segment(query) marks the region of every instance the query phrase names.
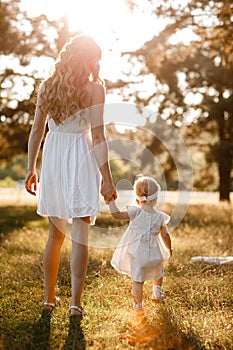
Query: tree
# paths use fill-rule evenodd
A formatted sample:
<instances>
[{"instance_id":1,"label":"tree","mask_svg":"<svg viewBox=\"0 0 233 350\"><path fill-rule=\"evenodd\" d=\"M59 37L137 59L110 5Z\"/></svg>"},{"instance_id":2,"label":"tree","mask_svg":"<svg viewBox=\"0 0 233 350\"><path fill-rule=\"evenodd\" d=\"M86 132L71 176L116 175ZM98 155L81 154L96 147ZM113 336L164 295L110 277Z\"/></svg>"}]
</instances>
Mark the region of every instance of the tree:
<instances>
[{"instance_id":1,"label":"tree","mask_svg":"<svg viewBox=\"0 0 233 350\"><path fill-rule=\"evenodd\" d=\"M140 97L140 91L137 91L135 102L139 104L157 106L159 101L158 112L164 119L168 119L177 126L186 125L189 135L193 125L200 130L205 130L210 125L209 132L217 136L217 143L209 142L210 148L215 156L219 171L219 182L220 200L230 201L232 161L233 151L233 26L232 16L233 6L231 0L197 1L191 0L178 5L173 1L148 1L151 5L151 11L155 16L166 19L169 15L169 23L159 35L154 37L135 52L127 52L130 61L135 61L135 56L141 64L141 75L154 74L158 87L145 98ZM188 33L190 38L188 43L182 42L183 36ZM140 6L140 1L130 1L132 7ZM116 84L123 86L122 82Z\"/></svg>"},{"instance_id":2,"label":"tree","mask_svg":"<svg viewBox=\"0 0 233 350\"><path fill-rule=\"evenodd\" d=\"M27 14L21 10L21 4L19 0L14 1L6 0L0 2L0 28L1 32L0 43L1 72L0 83L0 137L1 141L0 154L0 159L9 159L13 156L27 151L27 144L28 136L34 114L35 102L35 98L37 90L42 78L40 58L48 58L53 59L57 56L58 46L63 45L66 40L66 24L65 19L57 22L48 20L44 14L33 18L28 18ZM35 68L35 59L36 63L38 68Z\"/></svg>"}]
</instances>

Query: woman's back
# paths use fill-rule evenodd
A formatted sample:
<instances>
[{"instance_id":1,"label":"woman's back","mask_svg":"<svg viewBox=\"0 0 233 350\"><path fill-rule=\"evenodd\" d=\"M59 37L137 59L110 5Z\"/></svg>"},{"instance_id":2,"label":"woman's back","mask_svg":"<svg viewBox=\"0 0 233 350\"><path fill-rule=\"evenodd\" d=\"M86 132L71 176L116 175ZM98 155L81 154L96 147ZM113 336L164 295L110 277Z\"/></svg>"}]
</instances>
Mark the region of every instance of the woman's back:
<instances>
[{"instance_id":1,"label":"woman's back","mask_svg":"<svg viewBox=\"0 0 233 350\"><path fill-rule=\"evenodd\" d=\"M83 109L85 110L80 110L70 116L57 126L53 118L50 118L48 122L49 130L50 132L54 132L73 133L80 134L85 133L90 131L91 127L90 116L90 111L87 109Z\"/></svg>"}]
</instances>

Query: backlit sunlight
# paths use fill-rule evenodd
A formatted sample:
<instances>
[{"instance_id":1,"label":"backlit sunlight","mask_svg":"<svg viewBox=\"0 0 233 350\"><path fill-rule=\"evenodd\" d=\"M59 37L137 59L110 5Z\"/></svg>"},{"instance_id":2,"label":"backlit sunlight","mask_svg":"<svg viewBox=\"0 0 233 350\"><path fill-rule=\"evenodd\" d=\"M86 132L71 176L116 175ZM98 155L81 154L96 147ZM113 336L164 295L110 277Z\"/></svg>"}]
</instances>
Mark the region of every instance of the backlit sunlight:
<instances>
[{"instance_id":1,"label":"backlit sunlight","mask_svg":"<svg viewBox=\"0 0 233 350\"><path fill-rule=\"evenodd\" d=\"M134 51L140 48L145 42L150 40L161 32L169 22L169 18L159 18L154 15L148 0L144 0L138 1L139 7L131 12L126 0L62 0L21 0L21 4L22 10L26 11L29 17L39 16L41 14L46 15L49 20L58 20L65 16L68 21L68 28L70 32L83 32L92 36L100 46L102 50L102 59L100 63L101 69L101 75L103 79L107 79L113 81L123 78L129 69L129 64L126 57L121 56L121 52L127 52ZM153 77L147 76L140 84L140 91L141 97L154 89L155 82ZM182 41L189 46L192 36L189 30L182 32L180 36L178 32L171 38L171 42ZM107 102L121 102L123 97L117 94L107 96ZM44 76L50 71L49 65L54 63L50 61L45 65L46 69L40 62L40 67L45 70ZM52 39L57 34L53 31L47 33ZM38 67L38 63L35 58L31 63ZM135 63L134 68L136 78L138 74Z\"/></svg>"},{"instance_id":2,"label":"backlit sunlight","mask_svg":"<svg viewBox=\"0 0 233 350\"><path fill-rule=\"evenodd\" d=\"M165 21L156 19L151 13L151 9L143 7L143 3L148 3L141 1L141 5L143 9L131 13L126 0L87 0L83 1L77 0L68 0L64 1L56 0L23 0L23 9L28 12L29 16L35 16L41 13L46 14L50 20L54 20L66 15L68 19L70 31L82 31L92 36L100 44L103 49L118 51L129 51L134 50L141 46L145 41L150 39L161 31L166 25Z\"/></svg>"},{"instance_id":3,"label":"backlit sunlight","mask_svg":"<svg viewBox=\"0 0 233 350\"><path fill-rule=\"evenodd\" d=\"M169 18L158 18L152 12L152 6L150 6L148 0L142 0L138 2L139 8L131 12L128 5L127 0L64 0L21 0L21 8L28 13L29 17L44 14L51 20L56 20L66 16L68 20L69 32L84 32L90 35L95 39L102 49L103 55L101 74L103 78L107 78L113 81L119 79L123 71L127 69L124 59L120 58L122 52L134 51L141 47L144 43L160 33L166 26L169 22ZM181 33L177 33L171 38L171 42L176 43L180 41L188 45L192 39L192 33L188 30ZM55 35L54 30L51 34L51 39ZM179 4L180 0L178 0L174 4Z\"/></svg>"}]
</instances>

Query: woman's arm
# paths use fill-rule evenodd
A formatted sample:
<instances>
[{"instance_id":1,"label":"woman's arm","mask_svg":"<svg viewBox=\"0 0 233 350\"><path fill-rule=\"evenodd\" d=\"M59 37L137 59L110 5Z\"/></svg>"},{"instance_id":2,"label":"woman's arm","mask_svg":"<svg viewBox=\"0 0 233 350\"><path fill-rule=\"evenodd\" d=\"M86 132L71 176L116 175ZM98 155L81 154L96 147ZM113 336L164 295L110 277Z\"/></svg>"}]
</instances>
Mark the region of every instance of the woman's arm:
<instances>
[{"instance_id":1,"label":"woman's arm","mask_svg":"<svg viewBox=\"0 0 233 350\"><path fill-rule=\"evenodd\" d=\"M111 172L108 159L108 149L105 135L104 126L103 116L105 99L105 92L103 86L96 84L94 86L94 92L92 100L92 106L90 107L91 119L91 128L92 136L93 152L102 176L102 180L101 193L107 203L112 199L116 199L117 197L116 191L114 186Z\"/></svg>"},{"instance_id":2,"label":"woman's arm","mask_svg":"<svg viewBox=\"0 0 233 350\"><path fill-rule=\"evenodd\" d=\"M167 225L165 225L161 227L161 235L163 242L165 246L168 250L170 254L170 256L172 256L172 252L173 250L171 244L171 238L168 230Z\"/></svg>"},{"instance_id":3,"label":"woman's arm","mask_svg":"<svg viewBox=\"0 0 233 350\"><path fill-rule=\"evenodd\" d=\"M43 108L41 99L42 89L40 89L38 96L36 108L34 121L30 132L28 144L28 169L27 174L25 180L25 186L27 191L33 195L36 195L37 185L37 179L36 164L41 144L45 131L46 124L47 120L47 111Z\"/></svg>"},{"instance_id":4,"label":"woman's arm","mask_svg":"<svg viewBox=\"0 0 233 350\"><path fill-rule=\"evenodd\" d=\"M127 211L120 211L117 206L115 202L116 201L110 201L109 206L112 217L117 220L130 220L130 218Z\"/></svg>"}]
</instances>

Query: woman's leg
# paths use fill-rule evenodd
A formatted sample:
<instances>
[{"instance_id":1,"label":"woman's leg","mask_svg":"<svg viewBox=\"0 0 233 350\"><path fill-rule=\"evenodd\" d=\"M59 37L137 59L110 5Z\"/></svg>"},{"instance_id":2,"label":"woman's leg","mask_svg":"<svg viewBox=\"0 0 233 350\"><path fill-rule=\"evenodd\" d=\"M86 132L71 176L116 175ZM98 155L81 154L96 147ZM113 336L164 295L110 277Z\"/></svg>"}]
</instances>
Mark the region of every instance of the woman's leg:
<instances>
[{"instance_id":1,"label":"woman's leg","mask_svg":"<svg viewBox=\"0 0 233 350\"><path fill-rule=\"evenodd\" d=\"M55 287L59 268L60 262L60 251L65 237L66 227L66 220L50 217L49 220L49 235L47 243L45 248L43 262L44 272L45 294L45 302L54 303L55 293Z\"/></svg>"},{"instance_id":2,"label":"woman's leg","mask_svg":"<svg viewBox=\"0 0 233 350\"><path fill-rule=\"evenodd\" d=\"M72 230L72 241L71 266L71 285L72 291L71 302L71 306L75 306L80 307L81 305L81 298L84 287L86 276L88 260L88 237L90 229L90 219L91 218L87 217L82 219L78 218L73 219ZM74 315L79 314L79 311L72 309L70 314Z\"/></svg>"},{"instance_id":3,"label":"woman's leg","mask_svg":"<svg viewBox=\"0 0 233 350\"><path fill-rule=\"evenodd\" d=\"M143 291L143 286L144 282L139 282L133 281L132 286L132 290L133 298L135 306L135 309L139 309L143 307L142 305Z\"/></svg>"}]
</instances>

